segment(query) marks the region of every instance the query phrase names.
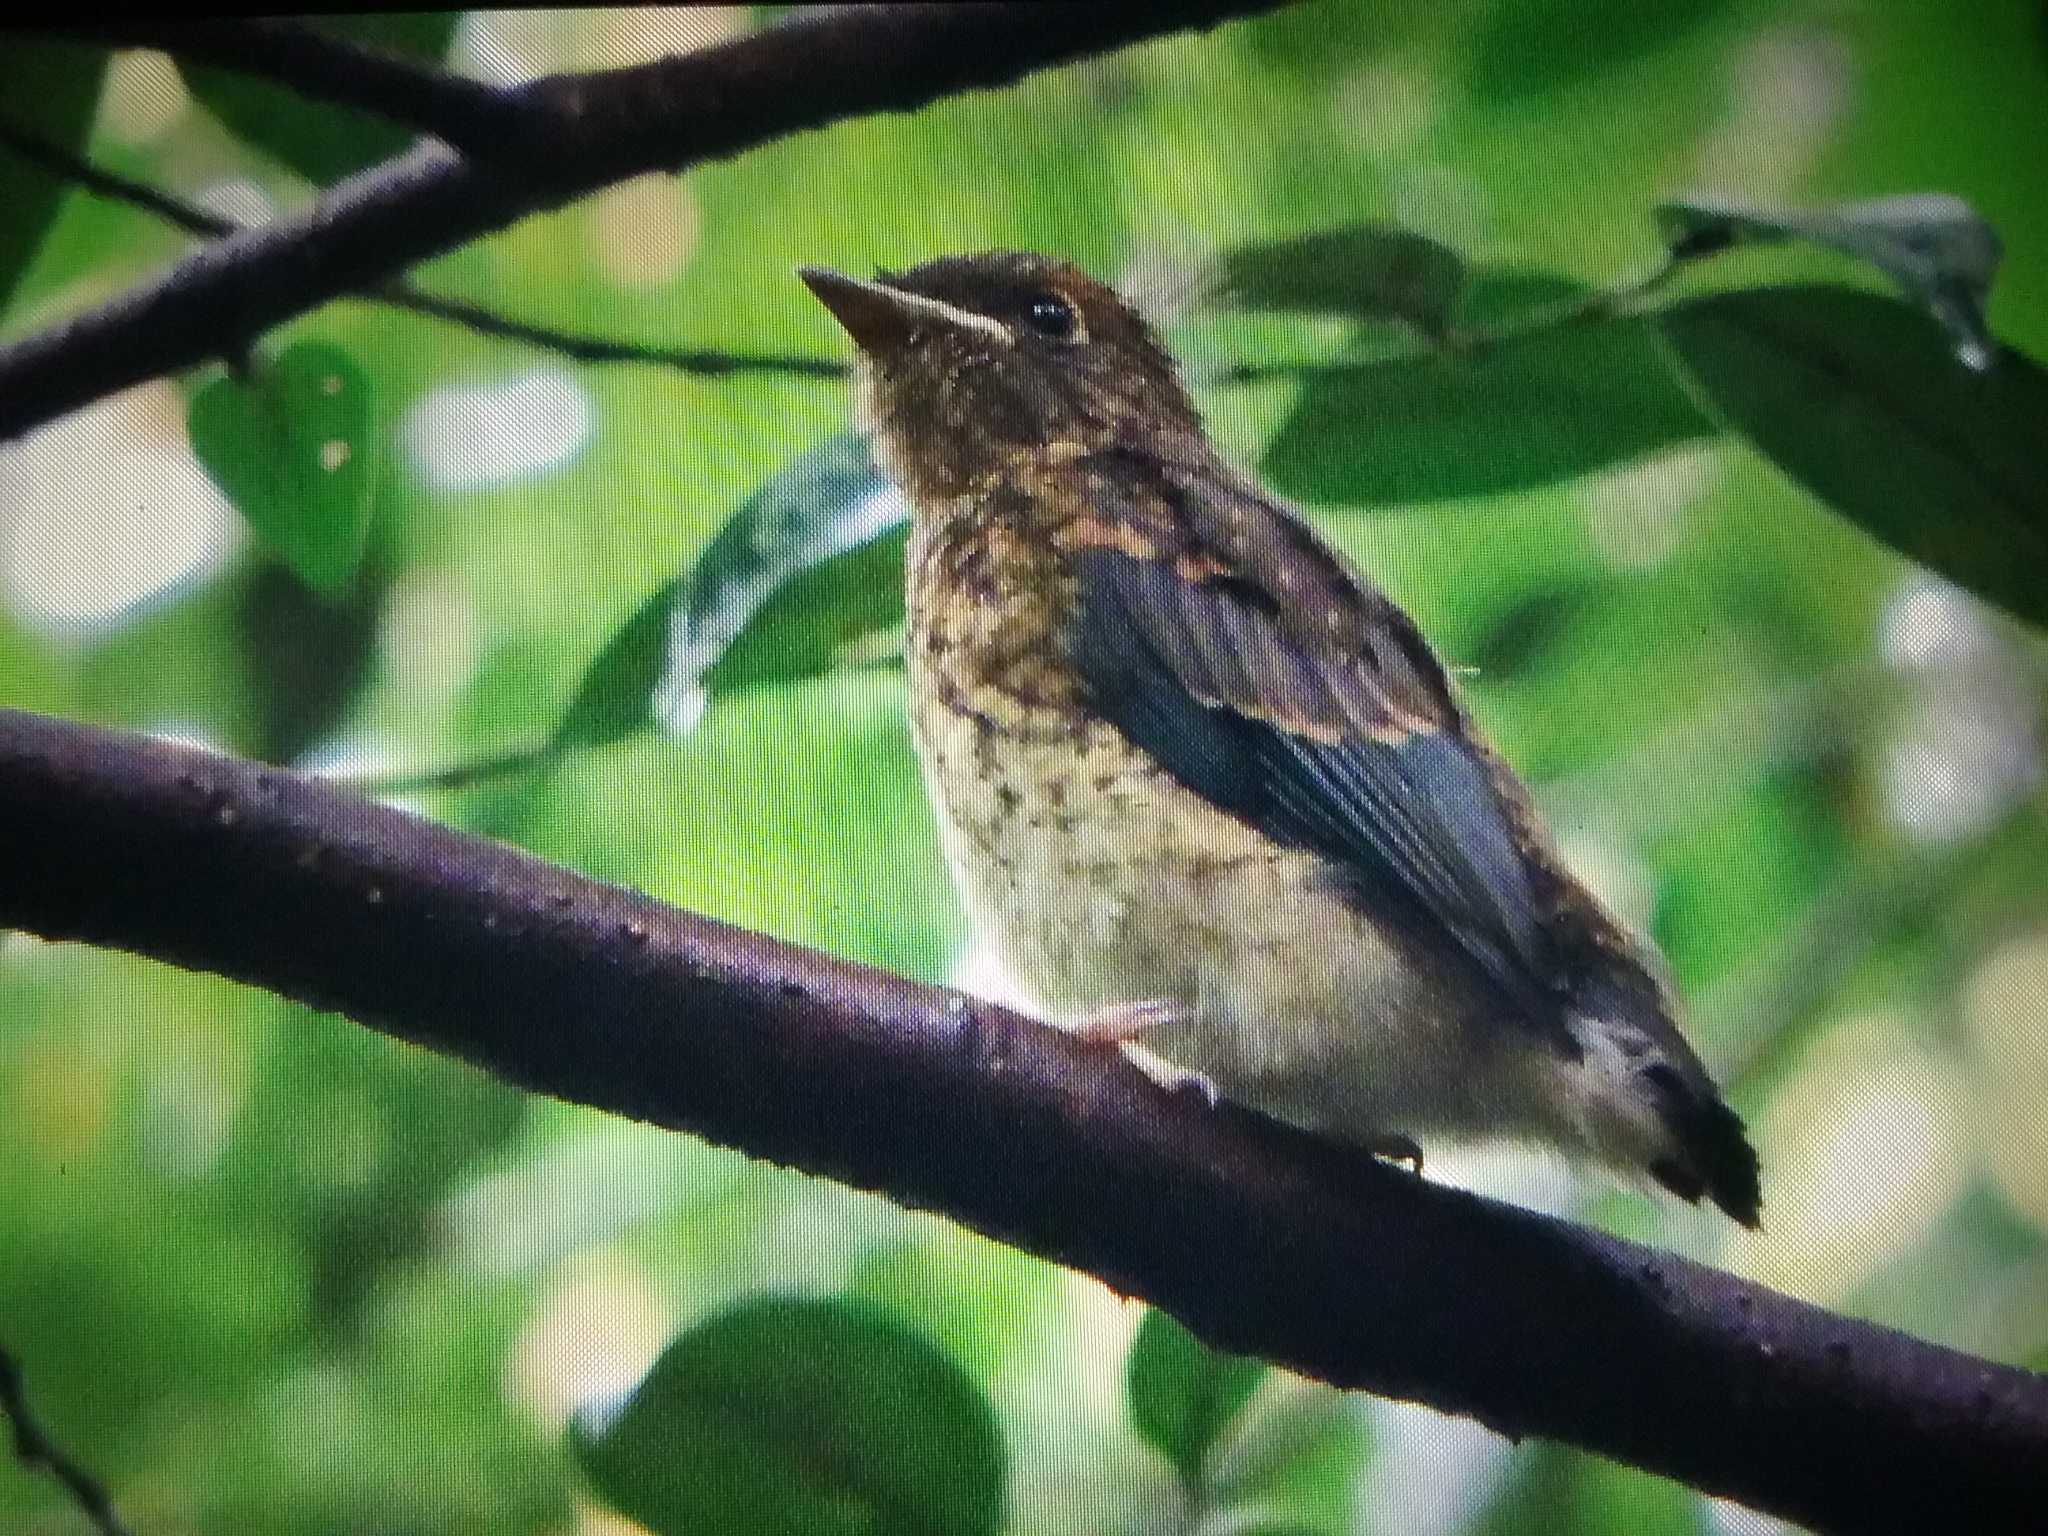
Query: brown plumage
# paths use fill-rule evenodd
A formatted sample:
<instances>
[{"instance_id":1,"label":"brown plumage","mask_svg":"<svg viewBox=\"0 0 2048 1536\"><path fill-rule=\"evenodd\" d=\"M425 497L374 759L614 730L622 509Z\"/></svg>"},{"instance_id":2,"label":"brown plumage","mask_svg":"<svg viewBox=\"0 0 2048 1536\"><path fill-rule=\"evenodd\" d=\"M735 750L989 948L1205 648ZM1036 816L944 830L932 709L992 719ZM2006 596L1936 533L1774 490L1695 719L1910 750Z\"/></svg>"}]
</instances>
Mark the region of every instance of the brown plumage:
<instances>
[{"instance_id":1,"label":"brown plumage","mask_svg":"<svg viewBox=\"0 0 2048 1536\"><path fill-rule=\"evenodd\" d=\"M1145 1048L1230 1097L1311 1129L1389 1150L1431 1134L1534 1139L1574 1151L1756 1223L1758 1166L1739 1123L1680 1034L1659 959L1566 872L1516 776L1479 737L1444 669L1408 617L1292 512L1216 455L1164 349L1129 304L1075 267L1021 252L938 260L870 283L810 269L803 276L861 347L860 406L882 462L912 500L909 658L914 732L951 861L970 912L1051 1017L1110 1039L1141 1035Z\"/></svg>"}]
</instances>

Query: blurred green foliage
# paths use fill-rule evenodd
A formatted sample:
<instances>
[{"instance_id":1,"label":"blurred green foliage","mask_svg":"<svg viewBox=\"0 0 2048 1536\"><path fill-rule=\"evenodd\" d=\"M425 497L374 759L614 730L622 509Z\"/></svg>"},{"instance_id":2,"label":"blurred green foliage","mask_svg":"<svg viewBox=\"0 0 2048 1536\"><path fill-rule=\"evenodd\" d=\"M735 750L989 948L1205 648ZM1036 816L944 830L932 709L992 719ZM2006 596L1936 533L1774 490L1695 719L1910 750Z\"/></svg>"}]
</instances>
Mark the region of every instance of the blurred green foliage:
<instances>
[{"instance_id":1,"label":"blurred green foliage","mask_svg":"<svg viewBox=\"0 0 2048 1536\"><path fill-rule=\"evenodd\" d=\"M1533 307L1642 280L1664 259L1652 210L1690 192L1781 209L1932 189L1967 199L2005 241L1989 330L2020 358L2048 359L2048 208L2036 173L2048 102L2039 9L2024 0L1845 8L1818 0L1720 0L1676 6L1314 0L1276 16L1149 46L913 115L848 123L690 174L626 185L439 259L415 278L529 321L652 342L838 357L841 338L791 274L803 262L856 271L990 245L1044 248L1131 283L1318 231L1408 231L1387 303L1315 305L1323 262L1271 265L1258 308L1186 310L1169 333L1199 382L1246 362L1342 366L1201 389L1218 440L1293 495L1463 663L1473 709L1535 783L1579 866L1662 942L1764 1154L1767 1232L1753 1239L1644 1198L1433 1154L1430 1163L1965 1349L2039 1363L2048 1340L2048 824L2038 778L2048 659L2038 632L1928 576L1867 531L2038 618L2038 479L2010 450L2034 405L1984 423L1993 471L1937 521L1958 439L1870 424L1859 384L1963 377L1883 276L1810 244L1741 250L1672 279L1676 322L1538 332L1462 362L1402 329L1441 330L1453 263L1469 276L1450 325L1511 327ZM1684 1489L1550 1446L1499 1447L1268 1375L1200 1440L1160 1441L1192 1359L1100 1287L875 1199L523 1096L336 1019L122 956L0 939L0 1332L49 1431L107 1480L136 1528L570 1532L601 1504L564 1427L764 1292L845 1297L999 1431L1007 1531L1173 1531L1198 1460L1206 1519L1247 1531L1707 1531L1713 1517ZM485 760L573 728L575 751L421 798L428 811L733 922L938 980L965 947L901 721L900 678L848 649L891 619L894 543L878 537L822 586L778 592L691 731L637 729L696 561L778 470L846 430L846 390L830 380L589 366L363 303L338 303L257 341L254 360L340 355L362 376L361 459L332 522L296 492L269 524L207 440L236 384L217 368L140 390L0 453L0 697L14 705L194 736L271 759L389 773ZM294 204L392 144L339 112L240 115L219 83L200 106L161 59L117 56L88 139L96 162L239 218ZM43 327L174 259L183 240L146 215L25 174L0 148L0 335ZM421 45L467 70L575 68L689 45L743 16L595 13L474 16ZM1720 365L1758 286L1823 285L1858 316L1847 387ZM49 64L30 127L77 139L94 59ZM68 1529L61 1493L11 1466L0 1473L0 1529ZM1847 416L1859 454L1815 465L1798 411ZM828 1405L856 1444L886 1403L840 1392ZM1666 345L1696 365L1703 399L1681 390ZM1976 389L2028 392L2034 375L1995 373Z\"/></svg>"}]
</instances>

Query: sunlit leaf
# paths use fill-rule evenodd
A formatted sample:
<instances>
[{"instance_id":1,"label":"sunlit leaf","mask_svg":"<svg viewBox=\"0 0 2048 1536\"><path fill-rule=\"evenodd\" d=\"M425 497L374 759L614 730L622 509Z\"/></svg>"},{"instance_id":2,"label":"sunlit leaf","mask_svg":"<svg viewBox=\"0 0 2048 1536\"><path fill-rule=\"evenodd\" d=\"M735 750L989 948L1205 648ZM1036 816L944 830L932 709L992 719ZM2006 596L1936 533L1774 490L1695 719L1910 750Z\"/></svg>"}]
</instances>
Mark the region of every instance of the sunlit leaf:
<instances>
[{"instance_id":1,"label":"sunlit leaf","mask_svg":"<svg viewBox=\"0 0 2048 1536\"><path fill-rule=\"evenodd\" d=\"M406 129L385 119L319 102L255 76L213 66L176 61L190 93L240 139L275 158L316 184L326 185L405 150L414 136ZM437 64L446 54L461 13L459 12L325 15L310 24L353 42Z\"/></svg>"},{"instance_id":2,"label":"sunlit leaf","mask_svg":"<svg viewBox=\"0 0 2048 1536\"><path fill-rule=\"evenodd\" d=\"M1140 1435L1167 1457L1187 1486L1200 1484L1205 1459L1254 1392L1266 1369L1262 1361L1213 1351L1165 1312L1148 1310L1132 1346L1126 1368L1126 1390L1133 1421Z\"/></svg>"},{"instance_id":3,"label":"sunlit leaf","mask_svg":"<svg viewBox=\"0 0 2048 1536\"><path fill-rule=\"evenodd\" d=\"M82 155L93 120L108 59L106 49L13 35L0 50L0 130L15 129L52 149ZM0 309L4 309L55 218L68 186L61 177L16 153L0 137Z\"/></svg>"},{"instance_id":4,"label":"sunlit leaf","mask_svg":"<svg viewBox=\"0 0 2048 1536\"><path fill-rule=\"evenodd\" d=\"M1987 368L1997 353L1984 312L2004 249L1996 230L1963 199L1944 193L1917 193L1807 210L1765 209L1720 199L1694 198L1669 202L1653 211L1659 230L1675 257L1688 260L1739 244L1805 241L1836 249L1881 269L1950 333L1958 357L1972 368Z\"/></svg>"},{"instance_id":5,"label":"sunlit leaf","mask_svg":"<svg viewBox=\"0 0 2048 1536\"><path fill-rule=\"evenodd\" d=\"M258 361L248 381L224 375L203 387L192 400L187 421L192 450L213 480L258 533L309 586L333 596L348 588L361 558L371 516L377 442L368 380L350 354L327 343L296 343L272 360Z\"/></svg>"},{"instance_id":6,"label":"sunlit leaf","mask_svg":"<svg viewBox=\"0 0 2048 1536\"><path fill-rule=\"evenodd\" d=\"M1320 1532L1333 1536L1358 1530L1360 1478L1373 1450L1370 1426L1358 1400L1332 1389L1283 1383L1230 1436L1227 1457L1213 1453L1201 1493L1204 1507L1216 1511L1218 1528L1236 1529L1239 1518L1258 1522L1250 1528L1277 1533Z\"/></svg>"},{"instance_id":7,"label":"sunlit leaf","mask_svg":"<svg viewBox=\"0 0 2048 1536\"><path fill-rule=\"evenodd\" d=\"M1262 468L1276 490L1304 498L1365 505L1388 505L1517 490L1637 458L1681 440L1712 434L1713 425L1686 396L1660 353L1648 322L1630 317L1516 327L1575 303L1584 290L1542 274L1492 274L1474 284L1461 308L1460 327L1499 327L1504 335L1463 351L1334 363L1309 371L1298 402L1265 452Z\"/></svg>"},{"instance_id":8,"label":"sunlit leaf","mask_svg":"<svg viewBox=\"0 0 2048 1536\"><path fill-rule=\"evenodd\" d=\"M712 692L815 675L831 668L847 648L900 622L903 612L902 533L908 518L908 504L873 465L864 439L850 434L832 439L788 465L750 498L710 541L680 592L669 630L665 666L656 691L656 711L675 729L688 729Z\"/></svg>"},{"instance_id":9,"label":"sunlit leaf","mask_svg":"<svg viewBox=\"0 0 2048 1536\"><path fill-rule=\"evenodd\" d=\"M1704 404L1803 487L1897 551L2038 625L2048 622L2048 477L2042 476L2042 444L2048 440L2048 374L2034 360L2002 347L1987 372L1966 371L1955 364L1938 325L1899 302L1841 287L1813 285L1725 293L1680 304L1657 317L1664 334L1689 372Z\"/></svg>"},{"instance_id":10,"label":"sunlit leaf","mask_svg":"<svg viewBox=\"0 0 2048 1536\"><path fill-rule=\"evenodd\" d=\"M1356 224L1237 247L1220 258L1213 286L1216 304L1243 309L1298 312L1406 322L1429 335L1441 335L1465 282L1466 265L1455 251L1422 235L1391 225Z\"/></svg>"},{"instance_id":11,"label":"sunlit leaf","mask_svg":"<svg viewBox=\"0 0 2048 1536\"><path fill-rule=\"evenodd\" d=\"M819 675L846 660L849 650L900 622L904 611L902 553L907 505L873 465L863 438L846 433L802 455L761 486L715 534L688 575L665 583L640 604L593 661L555 737L555 746L598 746L660 722L682 731L693 726L714 694Z\"/></svg>"},{"instance_id":12,"label":"sunlit leaf","mask_svg":"<svg viewBox=\"0 0 2048 1536\"><path fill-rule=\"evenodd\" d=\"M745 1303L678 1337L623 1403L580 1413L570 1427L570 1447L605 1502L665 1536L721 1536L740 1530L760 1536L828 1536L885 1531L910 1536L976 1536L999 1529L1005 1509L1006 1457L996 1420L980 1389L936 1347L871 1305L774 1297Z\"/></svg>"}]
</instances>

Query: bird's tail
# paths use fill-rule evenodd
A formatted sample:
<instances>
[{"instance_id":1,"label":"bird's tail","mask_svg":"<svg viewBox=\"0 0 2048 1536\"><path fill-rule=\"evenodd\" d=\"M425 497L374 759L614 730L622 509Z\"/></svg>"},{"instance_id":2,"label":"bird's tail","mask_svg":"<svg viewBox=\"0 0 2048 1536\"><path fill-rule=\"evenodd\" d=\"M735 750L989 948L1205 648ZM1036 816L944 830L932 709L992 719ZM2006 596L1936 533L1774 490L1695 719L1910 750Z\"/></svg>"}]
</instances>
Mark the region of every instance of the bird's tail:
<instances>
[{"instance_id":1,"label":"bird's tail","mask_svg":"<svg viewBox=\"0 0 2048 1536\"><path fill-rule=\"evenodd\" d=\"M1674 1020L1675 1001L1649 961L1612 955L1573 991L1574 1033L1598 1061L1602 1076L1621 1096L1647 1108L1662 1133L1642 1163L1651 1178L1678 1197L1694 1203L1704 1196L1745 1227L1758 1226L1761 1202L1759 1160L1746 1135L1743 1121L1725 1102L1704 1065L1684 1039Z\"/></svg>"},{"instance_id":2,"label":"bird's tail","mask_svg":"<svg viewBox=\"0 0 2048 1536\"><path fill-rule=\"evenodd\" d=\"M1662 1059L1639 1069L1659 1114L1677 1149L1676 1154L1651 1161L1649 1174L1678 1197L1695 1203L1703 1194L1735 1220L1750 1229L1758 1226L1761 1206L1759 1161L1739 1116L1726 1104L1703 1069L1693 1072Z\"/></svg>"}]
</instances>

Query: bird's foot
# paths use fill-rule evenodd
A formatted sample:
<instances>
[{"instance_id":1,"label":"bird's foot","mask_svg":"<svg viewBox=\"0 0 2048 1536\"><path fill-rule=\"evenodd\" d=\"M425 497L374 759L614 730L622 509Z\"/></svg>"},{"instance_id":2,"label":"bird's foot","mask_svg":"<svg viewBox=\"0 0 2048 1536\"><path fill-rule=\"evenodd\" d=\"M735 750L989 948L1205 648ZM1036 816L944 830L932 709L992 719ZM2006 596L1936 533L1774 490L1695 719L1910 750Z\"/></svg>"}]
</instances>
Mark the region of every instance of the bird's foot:
<instances>
[{"instance_id":1,"label":"bird's foot","mask_svg":"<svg viewBox=\"0 0 2048 1536\"><path fill-rule=\"evenodd\" d=\"M1157 1085L1171 1094L1191 1089L1200 1093L1211 1109L1219 1103L1222 1096L1216 1083L1204 1074L1177 1065L1136 1043L1143 1036L1159 1028L1184 1021L1187 1015L1179 1005L1165 999L1145 999L1105 1005L1090 1012L1070 1027L1079 1040L1092 1045L1120 1047L1126 1058Z\"/></svg>"},{"instance_id":2,"label":"bird's foot","mask_svg":"<svg viewBox=\"0 0 2048 1536\"><path fill-rule=\"evenodd\" d=\"M1421 1177L1424 1162L1422 1150L1414 1139L1404 1134L1394 1133L1375 1136L1366 1140L1363 1146L1374 1156L1387 1161L1409 1164L1414 1176Z\"/></svg>"},{"instance_id":3,"label":"bird's foot","mask_svg":"<svg viewBox=\"0 0 2048 1536\"><path fill-rule=\"evenodd\" d=\"M1109 1004L1092 1010L1072 1026L1073 1032L1083 1041L1093 1044L1123 1044L1164 1026L1178 1022L1186 1016L1177 1005L1167 1000L1155 998Z\"/></svg>"},{"instance_id":4,"label":"bird's foot","mask_svg":"<svg viewBox=\"0 0 2048 1536\"><path fill-rule=\"evenodd\" d=\"M1220 1089L1213 1079L1204 1074L1173 1064L1143 1046L1121 1041L1121 1048L1126 1058L1158 1086L1170 1093L1192 1090L1200 1094L1209 1108L1215 1108L1221 1101Z\"/></svg>"}]
</instances>

